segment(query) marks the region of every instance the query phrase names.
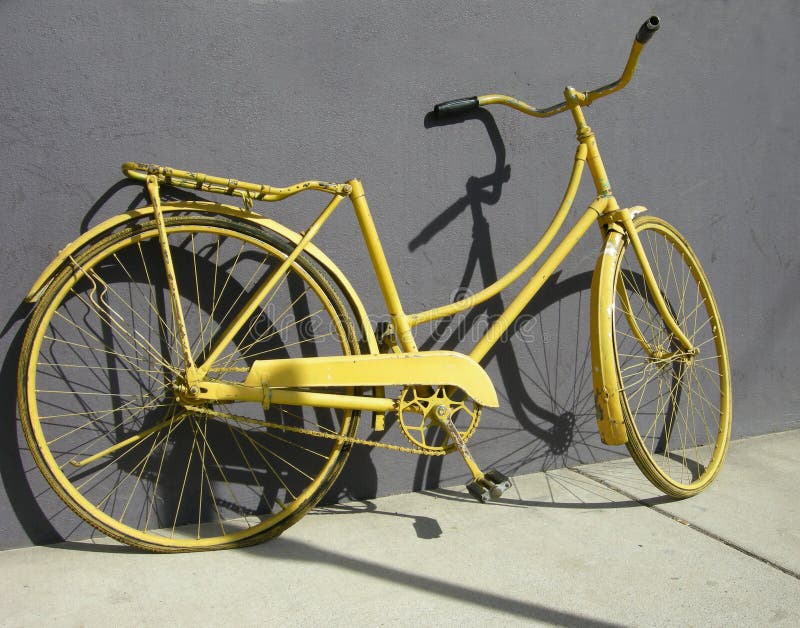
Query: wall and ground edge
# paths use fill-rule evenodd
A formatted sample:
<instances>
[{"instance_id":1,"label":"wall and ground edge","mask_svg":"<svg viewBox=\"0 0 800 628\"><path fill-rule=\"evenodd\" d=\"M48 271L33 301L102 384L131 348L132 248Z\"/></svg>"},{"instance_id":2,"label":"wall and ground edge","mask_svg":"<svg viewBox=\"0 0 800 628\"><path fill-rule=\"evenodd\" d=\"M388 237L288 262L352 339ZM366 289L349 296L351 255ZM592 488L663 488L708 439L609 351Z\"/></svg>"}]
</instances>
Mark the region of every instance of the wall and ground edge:
<instances>
[{"instance_id":1,"label":"wall and ground edge","mask_svg":"<svg viewBox=\"0 0 800 628\"><path fill-rule=\"evenodd\" d=\"M0 210L3 216L1 332L0 549L88 536L88 532L48 489L31 461L16 421L16 362L28 308L22 303L28 288L59 248L89 227L141 201L140 189L121 183L120 163L133 159L283 186L309 177L341 182L357 175L363 182L407 311L418 311L451 300L458 288L475 291L516 263L547 224L564 191L574 150L574 129L568 116L538 122L504 109L451 124L433 124L427 115L435 102L481 93L509 93L542 107L561 100L564 84L590 89L618 77L637 27L653 12L664 24L644 51L636 77L625 91L597 103L586 114L596 132L615 193L623 205L644 204L676 225L694 245L711 280L726 325L734 384L734 438L799 427L797 296L800 256L796 248L799 146L794 104L800 99L797 65L800 9L791 1L754 4L739 0L703 2L392 2L322 1L142 2L29 3L13 0L0 4ZM587 379L589 282L600 239L592 232L527 311L530 323L487 366L501 398L501 409L485 411L472 450L481 463L514 474L591 462L621 454L598 440ZM335 490L355 499L465 481L461 461L420 459L382 451L356 450ZM365 270L366 251L350 244L357 227L352 216L341 210L318 242L352 280L376 321L384 314L376 283ZM417 339L422 346L469 349L470 331L462 339L455 322L450 328L422 328ZM267 210L297 230L313 217L306 206L293 202ZM587 205L593 192L585 183L575 206Z\"/></svg>"}]
</instances>

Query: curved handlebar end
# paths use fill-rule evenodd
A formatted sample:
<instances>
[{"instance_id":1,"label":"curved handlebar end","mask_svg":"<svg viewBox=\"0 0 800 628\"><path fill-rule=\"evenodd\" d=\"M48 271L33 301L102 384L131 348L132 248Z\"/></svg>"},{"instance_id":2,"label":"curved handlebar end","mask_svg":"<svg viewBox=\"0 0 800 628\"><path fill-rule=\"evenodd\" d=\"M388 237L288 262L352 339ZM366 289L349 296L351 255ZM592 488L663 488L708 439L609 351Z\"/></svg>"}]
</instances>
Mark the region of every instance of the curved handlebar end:
<instances>
[{"instance_id":1,"label":"curved handlebar end","mask_svg":"<svg viewBox=\"0 0 800 628\"><path fill-rule=\"evenodd\" d=\"M637 42L643 45L647 43L655 32L660 29L660 21L658 17L654 15L649 18L640 28L635 38Z\"/></svg>"},{"instance_id":2,"label":"curved handlebar end","mask_svg":"<svg viewBox=\"0 0 800 628\"><path fill-rule=\"evenodd\" d=\"M441 103L434 106L434 115L439 119L461 115L479 107L479 101L477 96L458 99Z\"/></svg>"}]
</instances>

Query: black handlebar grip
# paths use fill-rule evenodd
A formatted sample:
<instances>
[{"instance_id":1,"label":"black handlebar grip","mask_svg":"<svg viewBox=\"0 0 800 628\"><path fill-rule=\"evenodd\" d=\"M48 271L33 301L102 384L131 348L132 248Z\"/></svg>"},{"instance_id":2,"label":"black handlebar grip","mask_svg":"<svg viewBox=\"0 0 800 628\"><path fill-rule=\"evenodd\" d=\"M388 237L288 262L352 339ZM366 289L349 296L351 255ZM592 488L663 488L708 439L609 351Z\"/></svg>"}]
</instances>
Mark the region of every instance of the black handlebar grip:
<instances>
[{"instance_id":1,"label":"black handlebar grip","mask_svg":"<svg viewBox=\"0 0 800 628\"><path fill-rule=\"evenodd\" d=\"M660 29L660 21L658 17L654 15L649 18L640 28L635 38L637 42L643 45L647 43L655 32Z\"/></svg>"},{"instance_id":2,"label":"black handlebar grip","mask_svg":"<svg viewBox=\"0 0 800 628\"><path fill-rule=\"evenodd\" d=\"M465 98L457 99L438 104L434 106L434 115L438 118L443 118L461 115L479 107L478 97Z\"/></svg>"}]
</instances>

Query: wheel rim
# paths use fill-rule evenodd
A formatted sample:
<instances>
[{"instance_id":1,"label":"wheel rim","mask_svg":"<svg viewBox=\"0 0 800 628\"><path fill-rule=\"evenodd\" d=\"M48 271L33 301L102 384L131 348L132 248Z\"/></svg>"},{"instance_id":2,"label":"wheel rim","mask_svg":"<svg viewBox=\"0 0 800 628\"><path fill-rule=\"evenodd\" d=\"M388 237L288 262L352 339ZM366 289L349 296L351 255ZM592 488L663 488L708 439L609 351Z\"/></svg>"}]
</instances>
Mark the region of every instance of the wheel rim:
<instances>
[{"instance_id":1,"label":"wheel rim","mask_svg":"<svg viewBox=\"0 0 800 628\"><path fill-rule=\"evenodd\" d=\"M340 442L260 427L236 419L188 411L177 402L171 387L180 374L177 343L157 245L157 233L151 224L114 236L79 259L43 300L43 310L29 343L23 423L33 451L49 482L76 512L107 534L134 544L170 550L222 547L272 536L298 518L317 500L339 472L347 447ZM216 331L228 322L259 280L286 257L278 242L266 241L260 231L231 227L228 221L168 219L169 237L195 360L207 350ZM213 366L212 377L240 382L255 359L349 354L357 348L341 302L308 262L296 263ZM208 411L349 435L355 430L356 417L349 412L280 406L264 410L254 404L207 407ZM100 452L107 453L83 467L75 467Z\"/></svg>"},{"instance_id":2,"label":"wheel rim","mask_svg":"<svg viewBox=\"0 0 800 628\"><path fill-rule=\"evenodd\" d=\"M673 316L694 347L695 352L687 352L680 347L657 312L632 247L623 250L617 270L617 305L615 313L614 336L623 405L627 420L631 453L648 478L671 495L682 496L699 491L714 479L725 456L730 434L730 378L723 328L708 282L691 248L668 224L656 219L648 218L636 222L637 230L657 283Z\"/></svg>"}]
</instances>

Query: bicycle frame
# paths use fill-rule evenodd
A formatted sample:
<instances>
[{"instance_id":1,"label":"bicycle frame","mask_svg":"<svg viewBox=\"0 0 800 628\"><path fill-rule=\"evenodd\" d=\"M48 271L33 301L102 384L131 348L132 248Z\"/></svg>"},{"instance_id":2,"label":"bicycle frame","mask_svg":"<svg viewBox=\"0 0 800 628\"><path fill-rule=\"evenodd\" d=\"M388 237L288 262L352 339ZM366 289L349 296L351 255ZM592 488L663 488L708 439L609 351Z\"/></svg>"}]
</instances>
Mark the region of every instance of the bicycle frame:
<instances>
[{"instance_id":1,"label":"bicycle frame","mask_svg":"<svg viewBox=\"0 0 800 628\"><path fill-rule=\"evenodd\" d=\"M678 340L688 352L692 350L692 345L679 328L657 288L648 262L631 221L631 209L620 209L611 189L593 131L587 125L581 109L579 96L572 87L565 90L566 102L574 117L578 131L579 144L575 157L571 175L563 199L548 228L538 242L520 262L503 276L479 292L456 302L417 313L404 314L362 190L351 195L355 209L397 337L398 342L403 351L412 352L417 350L410 329L420 324L453 315L481 304L499 293L527 272L552 243L572 208L573 200L587 162L598 194L578 221L485 333L468 355L475 361L482 360L582 238L594 222L598 222L605 234L612 224L619 225L629 239L641 264L646 281L654 296L656 307ZM512 107L520 101L497 95L483 97ZM355 186L361 187L358 182L350 182Z\"/></svg>"},{"instance_id":2,"label":"bicycle frame","mask_svg":"<svg viewBox=\"0 0 800 628\"><path fill-rule=\"evenodd\" d=\"M632 222L633 213L644 208L620 209L611 189L593 131L586 123L582 107L625 86L632 77L642 45L637 34L621 79L585 94L570 87L564 88L565 102L540 110L517 99L495 93L470 99L470 107L501 104L535 117L547 117L570 110L576 125L578 145L566 191L549 227L527 255L501 278L472 296L425 311L408 314L404 311L360 181L354 178L343 185L309 180L283 189L146 164L127 163L122 166L126 175L145 182L152 201L152 213L159 228L175 320L180 329L182 313L169 252L162 213L171 209L161 207L158 184L163 183L240 197L246 206L240 216L254 222L271 222L250 211L253 200L278 201L308 190L324 191L333 197L307 229L291 236L295 249L256 289L233 323L222 331L202 364L194 364L185 330L179 329L185 372L185 390L180 393L183 402L198 404L210 401L258 401L266 406L273 403L370 410L379 413L394 409L394 399L325 393L306 390L324 387L369 387L423 385L457 386L483 406L499 405L492 382L479 364L594 223L598 223L607 242L604 253L619 251L620 237L627 238L636 255L658 311L683 349L690 353L694 349L676 323L658 288ZM345 196L351 201L392 324L385 335L393 341L394 352L380 355L375 337L366 338L370 353L345 359L321 357L255 361L243 384L224 384L208 377L214 362L227 342L233 338L301 253L316 250L313 239ZM531 268L554 241L570 211L587 162L598 194L575 224L467 355L450 351L418 351L411 329L423 323L449 316L481 304L501 292ZM38 279L28 298L34 301L58 265L68 260L72 252L96 234L91 232L67 247ZM605 294L593 301L592 318L603 316L615 286L606 280ZM593 375L603 368L603 350L592 348ZM236 210L228 208L217 212L231 214ZM595 391L602 389L602 380L595 385ZM643 337L638 341L649 351ZM599 291L593 283L593 296Z\"/></svg>"},{"instance_id":3,"label":"bicycle frame","mask_svg":"<svg viewBox=\"0 0 800 628\"><path fill-rule=\"evenodd\" d=\"M499 278L492 264L480 266L486 285L475 294L425 311L405 313L360 180L337 184L309 180L283 189L146 164L124 163L124 174L143 182L152 203L104 220L65 246L37 280L25 300L36 301L20 345L17 387L20 423L33 460L58 497L81 518L114 539L157 552L231 548L275 537L298 520L335 486L351 448L360 444L431 457L459 452L472 476L466 490L481 503L498 499L514 485L500 469L481 469L466 445L477 429L482 406L499 406L495 387L480 362L515 356L492 351L595 221L603 238L590 289L590 349L593 392L600 438L608 445L626 444L637 466L651 483L669 496L683 498L700 492L718 475L731 435L731 377L724 332L714 296L696 254L678 230L661 217L635 217L644 207L620 208L611 189L593 130L586 123L582 107L625 86L633 74L640 50L660 25L654 15L639 28L621 79L588 93L565 87L563 102L541 110L499 93L454 100L433 107L439 119L497 103L539 118L569 111L576 125L578 145L564 195L547 229L515 266ZM351 204L390 318L374 329L363 303L346 277L313 241L345 199ZM420 350L414 339L416 327L482 305L498 316L468 353ZM553 426L543 435L553 451L565 452L586 397L573 386L563 413L539 407L534 394L510 395L513 412L532 412ZM327 194L325 205L304 231L296 232L252 210L253 200L278 201L310 189ZM244 208L199 200L162 202L160 184L240 197ZM597 192L582 214L564 227L587 163ZM467 202L486 181L498 187L508 171L498 150L495 173L468 185ZM389 411L411 447L380 438ZM358 431L360 410L373 412L372 433L366 437ZM522 383L518 369L502 369L510 393ZM496 296L514 283L517 293L497 304ZM497 126L486 125L497 148Z\"/></svg>"},{"instance_id":4,"label":"bicycle frame","mask_svg":"<svg viewBox=\"0 0 800 628\"><path fill-rule=\"evenodd\" d=\"M459 301L417 313L405 313L360 181L354 179L339 187L326 189L335 196L303 233L293 252L256 290L238 318L239 322L226 329L202 365L187 364L187 384L197 389L189 400L260 401L266 405L277 402L300 405L311 404L329 407L363 409L385 412L393 408L393 400L290 390L297 388L435 384L460 386L484 406L497 404L493 386L480 374L476 364L482 360L596 221L605 234L615 230L628 238L639 260L657 307L675 336L688 352L692 346L678 327L655 285L655 280L633 226L631 209L620 209L611 189L593 131L587 125L580 106L586 97L569 86L565 91L566 103L575 120L579 141L569 181L561 203L548 228L528 254L506 274L479 292ZM311 241L347 193L351 202L391 321L389 333L394 335L398 352L379 356L351 356L346 359L322 357L256 361L242 387L204 380L223 345L231 339L297 257ZM555 239L570 211L586 162L598 193L577 222L466 356L454 352L436 351L419 352L411 330L422 323L447 317L481 304L507 287L528 271ZM492 102L503 103L501 96L491 95ZM598 352L593 352L593 366L597 366ZM413 356L412 364L402 359Z\"/></svg>"},{"instance_id":5,"label":"bicycle frame","mask_svg":"<svg viewBox=\"0 0 800 628\"><path fill-rule=\"evenodd\" d=\"M354 205L362 227L362 233L371 251L378 281L387 304L399 346L403 351L412 352L417 350L410 332L412 328L426 322L451 316L481 304L499 293L526 273L536 262L555 239L572 207L572 202L580 181L589 150L586 144L581 143L577 150L569 183L561 204L550 225L538 242L522 260L502 277L479 292L458 301L418 313L404 314L400 305L391 275L384 264L376 265L375 260L380 254L378 236L370 220L361 217L369 217L369 210L363 197L354 199ZM501 316L497 318L478 341L469 354L472 359L479 362L505 333L515 319L562 262L595 221L605 214L614 198L598 196L588 207L579 221L565 236L561 242L540 268L509 304Z\"/></svg>"}]
</instances>

